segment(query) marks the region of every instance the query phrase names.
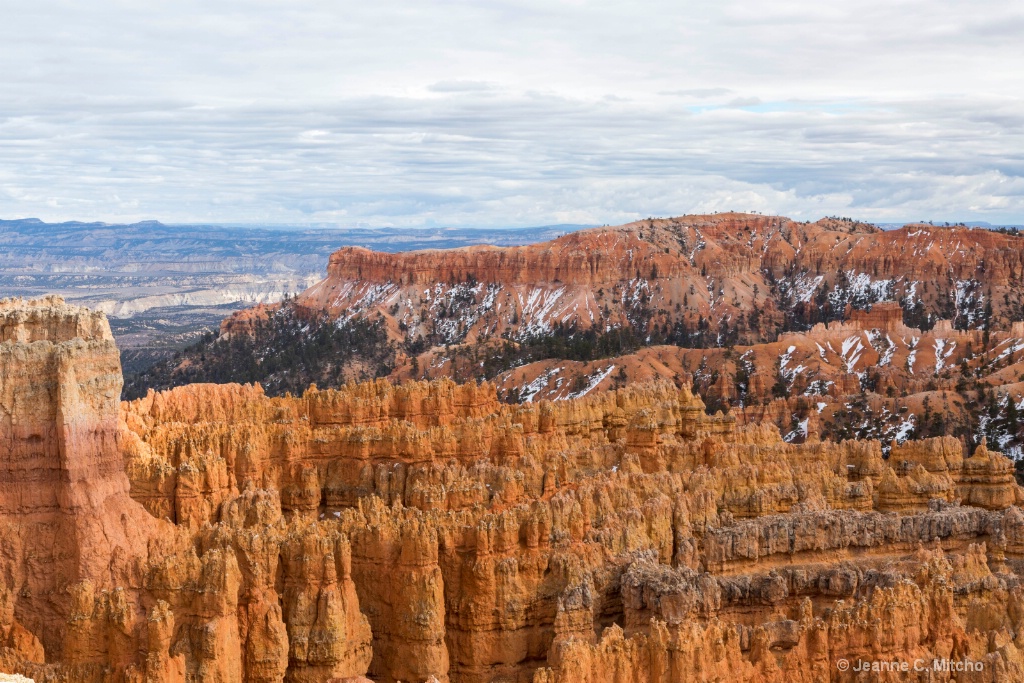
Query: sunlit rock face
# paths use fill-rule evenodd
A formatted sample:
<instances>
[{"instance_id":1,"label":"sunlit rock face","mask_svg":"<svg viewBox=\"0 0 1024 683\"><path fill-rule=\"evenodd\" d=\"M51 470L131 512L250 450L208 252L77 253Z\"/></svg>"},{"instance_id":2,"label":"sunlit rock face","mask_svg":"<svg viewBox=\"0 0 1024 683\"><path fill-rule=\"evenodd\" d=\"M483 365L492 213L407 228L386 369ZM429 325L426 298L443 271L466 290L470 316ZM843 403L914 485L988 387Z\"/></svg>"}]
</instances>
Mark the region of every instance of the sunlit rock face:
<instances>
[{"instance_id":1,"label":"sunlit rock face","mask_svg":"<svg viewBox=\"0 0 1024 683\"><path fill-rule=\"evenodd\" d=\"M157 518L128 494L132 486L126 473L119 356L104 316L51 298L42 301L0 301L0 402L3 456L0 477L0 670L17 671L38 681L87 682L281 681L287 670L294 681L364 673L370 661L368 624L360 612L350 575L347 540L338 530L321 532L313 525L287 525L282 518L276 492L248 491L225 502L222 521L198 531ZM282 555L288 556L287 568L277 566ZM299 645L312 634L315 646ZM302 654L290 658L289 645Z\"/></svg>"},{"instance_id":2,"label":"sunlit rock face","mask_svg":"<svg viewBox=\"0 0 1024 683\"><path fill-rule=\"evenodd\" d=\"M3 300L0 304L0 518L4 531L3 575L9 607L16 622L30 631L53 656L87 659L100 658L108 644L81 642L69 629L68 620L75 617L79 592L122 588L132 592L141 586L143 574L139 559L145 556L149 536L160 525L130 496L118 429L121 376L118 352L104 316L51 298L39 301ZM134 609L126 602L116 608L130 613Z\"/></svg>"},{"instance_id":3,"label":"sunlit rock face","mask_svg":"<svg viewBox=\"0 0 1024 683\"><path fill-rule=\"evenodd\" d=\"M985 445L968 454L954 438L903 443L885 460L880 441L786 443L773 424L738 425L733 415L707 415L701 398L667 383L640 384L571 400L521 405L500 403L494 385L443 380L399 385L381 381L272 399L257 386L194 384L119 405L117 356L102 317L52 301L4 303L3 335L4 483L0 532L0 670L61 683L416 681L462 682L846 681L839 660L944 658L982 662L987 681L1022 680L1024 671L1017 643L1024 607L1019 575L1024 557L1024 516L1010 461Z\"/></svg>"},{"instance_id":4,"label":"sunlit rock face","mask_svg":"<svg viewBox=\"0 0 1024 683\"><path fill-rule=\"evenodd\" d=\"M934 320L955 316L954 326L977 328L986 302L992 306L989 329L1008 329L1016 318L1024 266L1024 243L1015 237L986 230L914 224L888 232L866 224L827 218L813 223L758 214L724 213L638 221L627 225L577 231L547 242L517 247L476 247L396 253L376 252L357 247L344 247L331 255L326 278L301 294L292 304L299 309L325 312L333 316L384 316L396 337L407 338L435 330L449 343L503 334L520 337L566 325L578 330L633 325L641 336L683 320L693 332L702 316L716 334L723 319L736 328L737 342L762 341L792 311L828 305L840 313L848 302L859 308L876 301L903 301L908 311L917 305ZM862 328L893 332L902 327L900 311L882 310L861 317ZM225 325L244 327L252 316L243 312Z\"/></svg>"},{"instance_id":5,"label":"sunlit rock face","mask_svg":"<svg viewBox=\"0 0 1024 683\"><path fill-rule=\"evenodd\" d=\"M184 528L223 520L225 505L193 505L194 500L232 501L262 488L279 490L280 513L291 525L315 522L348 538L349 574L372 634L367 675L381 681L609 680L661 681L678 680L828 680L836 661L872 647L893 658L955 650L1016 672L1020 663L1013 648L989 651L991 639L1013 641L1023 521L1007 459L986 449L968 458L954 438L908 442L885 461L879 441L788 445L772 425L737 427L732 417L706 415L699 398L666 384L641 385L573 400L525 405L501 405L492 386L439 381L396 386L382 381L334 390L311 390L301 397L268 398L255 386L192 385L124 405L126 448L135 497ZM887 636L877 635L883 617Z\"/></svg>"}]
</instances>

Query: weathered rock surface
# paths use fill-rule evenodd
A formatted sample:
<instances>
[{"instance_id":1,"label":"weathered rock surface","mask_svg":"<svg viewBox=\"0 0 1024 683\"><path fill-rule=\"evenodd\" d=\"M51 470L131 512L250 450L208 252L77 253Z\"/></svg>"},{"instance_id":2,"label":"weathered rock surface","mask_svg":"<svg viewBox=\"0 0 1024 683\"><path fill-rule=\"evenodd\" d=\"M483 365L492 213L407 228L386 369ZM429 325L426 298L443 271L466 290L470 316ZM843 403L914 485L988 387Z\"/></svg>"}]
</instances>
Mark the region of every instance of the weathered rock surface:
<instances>
[{"instance_id":1,"label":"weathered rock surface","mask_svg":"<svg viewBox=\"0 0 1024 683\"><path fill-rule=\"evenodd\" d=\"M174 483L197 495L181 497L182 516L215 511L204 526L173 525L132 498L125 464L131 437L119 415L121 378L117 351L104 316L56 300L0 302L0 432L3 451L0 496L0 669L55 683L303 682L362 675L370 664L370 632L352 583L348 537L336 526L325 528L313 519L284 520L276 490L251 489L217 499L203 500L212 489L186 488L207 480L188 472Z\"/></svg>"},{"instance_id":2,"label":"weathered rock surface","mask_svg":"<svg viewBox=\"0 0 1024 683\"><path fill-rule=\"evenodd\" d=\"M897 444L885 460L880 441L786 443L773 424L738 424L734 416L707 415L701 399L668 383L640 384L567 401L504 405L490 383L458 385L449 380L395 385L382 381L271 399L258 386L191 385L118 405L101 317L88 338L3 343L11 419L2 425L12 464L38 442L14 428L31 414L17 410L49 384L56 404L76 408L33 416L42 434L63 434L58 415L73 414L77 440L22 460L23 499L44 501L39 519L64 516L104 529L110 508L131 516L122 537L108 531L109 550L58 558L77 580L60 584L50 567L32 563L40 550L25 533L28 514L5 501L0 602L0 668L42 681L95 683L404 681L450 683L592 681L863 681L837 667L839 660L973 660L984 667L969 680L1024 681L1020 636L1024 627L1024 513L1009 461L983 444L969 455L955 438ZM34 385L20 362L57 343L93 350L72 357L63 374L33 365ZM68 487L62 466L103 484L65 511L57 493ZM59 302L9 305L18 317L27 309L60 312ZM948 674L931 672L912 680L949 680ZM72 524L69 544L87 537Z\"/></svg>"},{"instance_id":3,"label":"weathered rock surface","mask_svg":"<svg viewBox=\"0 0 1024 683\"><path fill-rule=\"evenodd\" d=\"M124 655L105 635L94 637L70 625L80 609L92 611L92 596L119 614L116 618L135 618L138 609L122 594L101 593L118 587L131 593L141 587L147 544L161 526L131 497L119 443L118 418L121 376L117 350L103 315L65 304L55 298L38 302L0 301L0 475L0 519L4 542L0 563L7 613L14 615L12 644L26 646L33 660L39 660L39 644L54 656L85 662ZM23 637L26 628L39 642Z\"/></svg>"},{"instance_id":4,"label":"weathered rock surface","mask_svg":"<svg viewBox=\"0 0 1024 683\"><path fill-rule=\"evenodd\" d=\"M197 486L180 472L217 471L204 485L209 499L234 500L249 486L281 491L280 508L291 525L312 518L350 539L350 574L373 637L369 677L377 681L634 680L786 680L842 680L834 662L876 649L879 656L910 657L957 651L1016 672L1022 664L1015 650L990 651L988 643L1016 638L1016 569L1024 555L1024 516L1015 505L1022 492L1007 474L1008 460L986 449L966 459L959 441L951 439L904 443L887 462L878 441L787 445L772 426L737 427L732 417L707 416L699 399L668 384L644 385L562 402L515 406L497 403L494 387L442 381L395 386L382 382L272 399L253 386L192 385L126 404L124 414L134 494L156 513L177 511L176 524L198 528L223 517L223 509L179 505ZM905 626L906 637L877 640L875 611ZM980 610L993 615L982 631L972 620ZM985 591L1004 581L1007 599Z\"/></svg>"},{"instance_id":5,"label":"weathered rock surface","mask_svg":"<svg viewBox=\"0 0 1024 683\"><path fill-rule=\"evenodd\" d=\"M516 247L471 247L392 254L345 246L331 256L326 278L288 304L298 310L340 316L384 317L396 341L423 339L435 345L499 338L523 339L558 328L580 330L631 327L640 335L673 336L680 340L733 335L740 344L773 341L789 315L810 321L823 320L821 308L831 310L830 320L849 318L843 307L862 308L879 299L903 302L898 314L930 322L948 317L956 328L1006 329L1022 314L1020 277L1024 274L1024 244L1018 238L986 230L913 224L887 232L866 224L828 219L806 224L779 216L729 213L640 221L622 226L578 231L545 243ZM223 323L225 333L240 333L266 312L267 308L241 312ZM890 317L880 311L864 318L862 328L891 331Z\"/></svg>"}]
</instances>

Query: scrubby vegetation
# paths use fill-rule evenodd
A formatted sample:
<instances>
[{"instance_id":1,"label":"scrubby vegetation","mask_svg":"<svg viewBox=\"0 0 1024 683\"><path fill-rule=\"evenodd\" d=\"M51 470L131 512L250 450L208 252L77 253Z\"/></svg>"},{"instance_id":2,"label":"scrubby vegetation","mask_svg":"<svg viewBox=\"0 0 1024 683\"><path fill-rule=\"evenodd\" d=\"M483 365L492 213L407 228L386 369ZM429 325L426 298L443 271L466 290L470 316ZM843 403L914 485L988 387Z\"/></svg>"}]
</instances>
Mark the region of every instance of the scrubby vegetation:
<instances>
[{"instance_id":1,"label":"scrubby vegetation","mask_svg":"<svg viewBox=\"0 0 1024 683\"><path fill-rule=\"evenodd\" d=\"M394 347L387 337L382 321L358 319L341 322L326 318L303 319L284 309L257 323L252 335L238 334L224 341L211 333L174 356L142 372L126 376L123 395L127 400L143 396L149 388L159 390L196 382L237 383L260 382L269 395L300 394L313 382L322 387L338 386L350 380L364 380L387 375L393 369Z\"/></svg>"},{"instance_id":2,"label":"scrubby vegetation","mask_svg":"<svg viewBox=\"0 0 1024 683\"><path fill-rule=\"evenodd\" d=\"M458 381L489 380L504 372L533 362L550 359L574 361L590 361L632 353L646 344L631 328L616 328L604 333L591 329L582 331L562 326L555 326L550 333L533 335L519 341L504 339L450 347L444 356L452 363L451 371L446 372ZM426 349L417 342L405 344L404 350L412 355ZM422 369L417 367L414 376Z\"/></svg>"}]
</instances>

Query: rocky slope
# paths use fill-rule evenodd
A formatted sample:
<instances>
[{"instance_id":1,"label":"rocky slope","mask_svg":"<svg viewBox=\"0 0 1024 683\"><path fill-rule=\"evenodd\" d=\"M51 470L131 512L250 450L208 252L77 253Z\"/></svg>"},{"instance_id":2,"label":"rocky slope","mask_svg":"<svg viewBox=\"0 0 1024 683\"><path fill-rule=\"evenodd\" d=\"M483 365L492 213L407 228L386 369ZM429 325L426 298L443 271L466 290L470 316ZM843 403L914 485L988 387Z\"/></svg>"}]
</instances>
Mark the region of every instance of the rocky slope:
<instances>
[{"instance_id":1,"label":"rocky slope","mask_svg":"<svg viewBox=\"0 0 1024 683\"><path fill-rule=\"evenodd\" d=\"M1002 328L1023 317L1020 300L1024 247L1017 237L984 230L912 224L890 232L856 222L825 219L816 223L798 223L785 218L743 214L720 214L644 221L617 227L578 231L546 243L510 248L479 247L387 254L354 247L341 248L330 257L327 278L299 296L294 305L298 310L325 311L337 317L384 316L398 340L451 344L495 337L522 339L562 328L580 330L632 326L640 337L671 338L682 345L723 345L729 341L765 341L783 331L844 318L848 304L860 309L878 300L900 300L909 324L927 328L940 318L950 319L955 329Z\"/></svg>"},{"instance_id":2,"label":"rocky slope","mask_svg":"<svg viewBox=\"0 0 1024 683\"><path fill-rule=\"evenodd\" d=\"M332 254L327 278L281 307L259 307L238 313L222 322L221 340L246 338L279 320L333 319L341 327L372 324L395 344L395 358L386 362L370 353L316 359L341 379L387 375L394 381L453 376L457 381L494 380L504 400L515 402L570 398L639 381L663 379L698 390L712 408L732 409L742 422L774 421L789 441L803 441L812 431L831 438L857 437L905 440L910 437L955 435L971 448L986 437L1017 459L1024 454L1024 435L1016 416L1024 407L1021 285L1023 242L1017 235L956 226L910 225L890 232L847 220L827 219L811 224L758 215L720 214L638 222L626 226L580 231L546 243L512 248L479 247L389 254L348 246ZM208 376L262 382L272 393L295 388L271 373L211 373L226 362L209 345L159 368L160 373L131 380L133 392L149 386L167 387ZM269 351L249 365L276 368L272 343L259 342ZM337 381L305 374L300 379L336 386Z\"/></svg>"},{"instance_id":3,"label":"rocky slope","mask_svg":"<svg viewBox=\"0 0 1024 683\"><path fill-rule=\"evenodd\" d=\"M803 441L811 433L830 438L880 438L885 442L929 435L952 434L974 445L986 436L1017 459L1023 454L1016 411L1024 406L1024 323L1014 323L1006 331L956 330L945 320L926 331L905 326L896 302L879 302L866 311L852 310L846 321L818 324L808 331L782 333L776 342L727 348L691 349L663 345L647 347L627 355L585 362L552 359L524 365L498 376L499 389L522 400L561 399L640 381L662 379L694 387L714 407L730 408L741 422L774 421L789 441Z\"/></svg>"},{"instance_id":4,"label":"rocky slope","mask_svg":"<svg viewBox=\"0 0 1024 683\"><path fill-rule=\"evenodd\" d=\"M1021 681L1024 547L1024 490L1015 485L1012 462L983 445L969 453L952 437L906 442L884 459L879 440L787 444L772 424L738 426L735 416L707 415L701 399L668 383L643 384L558 402L503 405L494 386L441 380L394 386L385 380L270 398L257 386L193 384L117 405L117 357L103 317L51 301L0 306L4 378L3 435L12 486L3 489L0 670L53 682L283 681L322 682L361 676L387 682L582 681L854 681L839 660L919 660L927 666L914 680L949 680L948 672L930 671L934 658L971 663L973 681ZM47 554L55 532L66 552Z\"/></svg>"}]
</instances>

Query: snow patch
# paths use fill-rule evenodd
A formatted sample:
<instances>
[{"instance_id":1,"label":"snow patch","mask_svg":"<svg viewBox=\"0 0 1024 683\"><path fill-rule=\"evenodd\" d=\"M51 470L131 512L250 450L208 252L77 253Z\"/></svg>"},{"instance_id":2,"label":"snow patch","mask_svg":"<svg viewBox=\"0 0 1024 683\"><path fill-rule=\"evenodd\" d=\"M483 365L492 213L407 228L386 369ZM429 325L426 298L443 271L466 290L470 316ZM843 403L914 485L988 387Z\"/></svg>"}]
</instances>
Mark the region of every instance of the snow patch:
<instances>
[{"instance_id":1,"label":"snow patch","mask_svg":"<svg viewBox=\"0 0 1024 683\"><path fill-rule=\"evenodd\" d=\"M935 375L939 374L945 366L947 361L952 354L956 347L956 342L951 340L949 341L939 338L937 338L934 343L935 357L936 361L935 366Z\"/></svg>"},{"instance_id":2,"label":"snow patch","mask_svg":"<svg viewBox=\"0 0 1024 683\"><path fill-rule=\"evenodd\" d=\"M546 390L550 380L560 373L564 369L560 367L556 367L542 374L525 386L523 388L520 394L520 398L523 403L531 403L536 396L542 391Z\"/></svg>"},{"instance_id":3,"label":"snow patch","mask_svg":"<svg viewBox=\"0 0 1024 683\"><path fill-rule=\"evenodd\" d=\"M588 385L583 389L568 396L569 399L584 397L593 390L611 374L615 370L616 366L612 365L602 370L600 370L588 376Z\"/></svg>"},{"instance_id":4,"label":"snow patch","mask_svg":"<svg viewBox=\"0 0 1024 683\"><path fill-rule=\"evenodd\" d=\"M854 373L855 368L862 355L864 347L859 334L848 338L843 341L842 348L840 355L844 363L845 372L850 373Z\"/></svg>"}]
</instances>

